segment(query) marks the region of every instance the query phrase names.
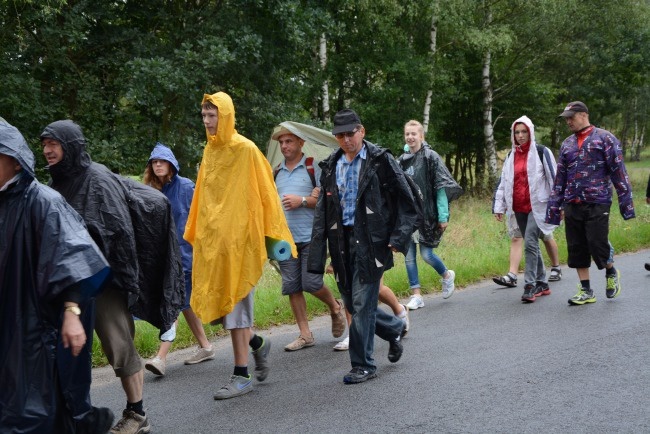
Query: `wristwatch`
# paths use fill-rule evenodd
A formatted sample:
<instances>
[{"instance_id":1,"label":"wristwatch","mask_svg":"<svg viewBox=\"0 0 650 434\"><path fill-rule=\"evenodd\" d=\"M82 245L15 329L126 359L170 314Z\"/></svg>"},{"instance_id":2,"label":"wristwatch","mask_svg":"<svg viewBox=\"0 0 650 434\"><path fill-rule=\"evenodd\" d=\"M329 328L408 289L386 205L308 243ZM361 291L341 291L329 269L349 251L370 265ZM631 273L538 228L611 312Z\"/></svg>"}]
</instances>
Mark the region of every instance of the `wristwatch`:
<instances>
[{"instance_id":1,"label":"wristwatch","mask_svg":"<svg viewBox=\"0 0 650 434\"><path fill-rule=\"evenodd\" d=\"M64 311L68 311L78 316L80 316L81 312L81 309L77 306L68 306L66 307L65 307Z\"/></svg>"},{"instance_id":2,"label":"wristwatch","mask_svg":"<svg viewBox=\"0 0 650 434\"><path fill-rule=\"evenodd\" d=\"M302 197L302 201L301 206L303 207L307 207L307 201L306 197Z\"/></svg>"}]
</instances>

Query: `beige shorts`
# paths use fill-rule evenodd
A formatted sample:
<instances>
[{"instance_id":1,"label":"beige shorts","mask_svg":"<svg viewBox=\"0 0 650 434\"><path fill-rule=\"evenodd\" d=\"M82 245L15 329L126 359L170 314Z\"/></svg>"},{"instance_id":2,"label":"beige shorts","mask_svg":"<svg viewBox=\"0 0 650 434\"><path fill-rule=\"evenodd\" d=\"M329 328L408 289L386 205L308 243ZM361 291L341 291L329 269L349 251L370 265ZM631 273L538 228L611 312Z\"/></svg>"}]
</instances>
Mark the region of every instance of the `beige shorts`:
<instances>
[{"instance_id":1,"label":"beige shorts","mask_svg":"<svg viewBox=\"0 0 650 434\"><path fill-rule=\"evenodd\" d=\"M123 292L109 285L96 299L96 314L95 329L103 350L117 377L124 378L143 370L143 363L134 344L135 328L133 316L128 310L127 295Z\"/></svg>"},{"instance_id":2,"label":"beige shorts","mask_svg":"<svg viewBox=\"0 0 650 434\"><path fill-rule=\"evenodd\" d=\"M255 288L253 288L245 298L235 305L233 311L223 317L211 322L212 325L221 324L225 330L249 328L253 326L254 322L254 296Z\"/></svg>"}]
</instances>

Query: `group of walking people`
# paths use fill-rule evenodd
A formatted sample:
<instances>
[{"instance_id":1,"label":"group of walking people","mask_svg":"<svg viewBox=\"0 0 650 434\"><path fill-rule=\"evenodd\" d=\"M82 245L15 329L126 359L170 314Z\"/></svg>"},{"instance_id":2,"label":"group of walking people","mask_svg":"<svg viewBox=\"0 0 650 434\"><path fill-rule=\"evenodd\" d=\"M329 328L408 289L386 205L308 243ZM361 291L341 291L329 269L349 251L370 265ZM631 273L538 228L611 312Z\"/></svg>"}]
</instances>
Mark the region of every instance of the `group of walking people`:
<instances>
[{"instance_id":1,"label":"group of walking people","mask_svg":"<svg viewBox=\"0 0 650 434\"><path fill-rule=\"evenodd\" d=\"M511 129L512 148L504 162L501 176L495 190L492 210L497 220L502 221L504 216L516 222L525 246L525 264L523 302L532 303L539 297L551 294L548 281L561 279L556 245L552 239L552 232L564 218L568 255L568 266L577 270L579 279L578 292L567 301L572 305L582 305L596 301L589 274L592 257L598 269L605 269L605 296L610 299L617 297L621 291L620 272L614 267L613 248L608 238L610 209L612 202L612 184L617 192L620 213L625 220L635 217L631 187L625 166L620 142L611 132L591 125L587 106L579 100L568 104L560 115L573 134L562 142L557 163L551 151L536 142L534 125L526 115L513 122ZM552 262L551 277L547 278L538 239L544 239ZM516 286L517 278L512 269L506 276L495 278L495 282L507 286Z\"/></svg>"},{"instance_id":2,"label":"group of walking people","mask_svg":"<svg viewBox=\"0 0 650 434\"><path fill-rule=\"evenodd\" d=\"M68 119L47 125L40 137L51 180L49 188L35 179L33 154L18 130L0 118L0 265L2 269L0 381L7 386L0 389L0 432L150 433L151 427L143 405L144 369L162 375L181 311L199 344L185 363L194 364L216 357L202 324L222 324L230 333L234 363L231 377L213 396L218 401L251 392L254 382L267 379L271 341L254 332L254 292L267 258L267 238L289 242L292 258L281 262L282 294L288 296L300 333L284 350L295 351L316 344L307 320L304 292L309 292L329 307L333 336L342 337L346 330L351 369L342 377L345 384L359 384L377 376L373 336L389 341L388 361L395 364L403 355L402 339L409 330L408 310L424 307L416 262L417 243L424 261L441 276L443 299L453 295L455 275L434 252L449 222L449 204L463 193L438 154L425 142L423 124L411 120L403 127L407 151L397 159L366 139L366 130L357 112L345 108L334 115L332 133L340 148L318 164L302 152L304 137L284 127L272 136L280 145L284 159L274 171L254 143L236 132L233 100L224 91L204 96L200 108L207 139L196 183L179 175L180 166L169 146L157 143L144 169L144 184L117 175L90 159L81 127ZM525 115L512 123L512 150L506 159L492 208L498 220L513 215L525 243L524 303L550 293L539 243L565 218L569 267L578 269L580 289L568 302L576 305L596 302L589 278L591 257L606 274L606 296L613 299L620 294L620 276L609 256L608 219L611 202L610 180L618 191L620 212L625 219L635 217L631 191L618 140L609 132L590 125L586 105L574 101L562 114L573 134L562 143L557 165L551 151L536 143L533 122ZM93 328L123 388L127 402L121 418L114 426L110 409L94 407L89 400ZM159 328L161 343L157 356L143 364L134 345L134 316ZM412 297L404 306L382 281L397 252L404 254ZM337 300L323 281L328 257L342 301ZM255 361L254 375L248 372L249 353ZM380 300L392 307L390 312L377 307Z\"/></svg>"}]
</instances>

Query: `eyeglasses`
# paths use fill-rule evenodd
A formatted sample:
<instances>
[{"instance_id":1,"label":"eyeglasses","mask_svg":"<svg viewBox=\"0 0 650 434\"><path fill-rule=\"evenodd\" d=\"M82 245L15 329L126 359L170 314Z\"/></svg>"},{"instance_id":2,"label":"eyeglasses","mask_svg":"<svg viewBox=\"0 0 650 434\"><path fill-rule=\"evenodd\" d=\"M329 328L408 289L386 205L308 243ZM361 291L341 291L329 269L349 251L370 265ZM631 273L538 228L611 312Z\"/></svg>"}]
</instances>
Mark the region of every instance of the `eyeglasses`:
<instances>
[{"instance_id":1,"label":"eyeglasses","mask_svg":"<svg viewBox=\"0 0 650 434\"><path fill-rule=\"evenodd\" d=\"M343 137L351 138L360 130L357 128L356 127L353 131L349 132L335 134L335 138L340 140L341 139L345 138Z\"/></svg>"}]
</instances>

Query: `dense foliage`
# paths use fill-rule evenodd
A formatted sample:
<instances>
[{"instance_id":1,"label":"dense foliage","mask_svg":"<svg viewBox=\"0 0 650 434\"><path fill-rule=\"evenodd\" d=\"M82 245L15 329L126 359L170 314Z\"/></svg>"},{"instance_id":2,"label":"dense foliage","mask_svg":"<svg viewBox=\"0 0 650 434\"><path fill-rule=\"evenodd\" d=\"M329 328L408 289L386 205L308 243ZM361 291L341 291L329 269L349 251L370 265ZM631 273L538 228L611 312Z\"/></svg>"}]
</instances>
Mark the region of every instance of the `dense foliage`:
<instances>
[{"instance_id":1,"label":"dense foliage","mask_svg":"<svg viewBox=\"0 0 650 434\"><path fill-rule=\"evenodd\" d=\"M542 141L556 149L567 132L556 116L568 101L580 99L589 105L593 122L613 130L626 144L629 159L638 157L650 114L650 0L459 0L403 1L391 0L103 0L0 0L0 115L23 131L39 157L38 136L45 125L57 119L72 118L84 128L93 158L122 173L140 174L156 140L172 146L186 176L194 175L205 137L199 114L203 94L223 90L232 95L237 111L237 129L264 149L273 126L287 119L328 127L336 110L349 106L360 113L370 139L399 153L403 144L402 127L409 118L422 120L428 91L432 94L427 139L441 152L463 186L489 190L493 168L485 164L489 154L483 124L486 108L482 79L486 59L490 59L489 85L493 94L490 109L496 149L509 147L509 123L525 113L534 120ZM326 43L325 57L318 52L321 39ZM322 102L327 94L329 111Z\"/></svg>"}]
</instances>

